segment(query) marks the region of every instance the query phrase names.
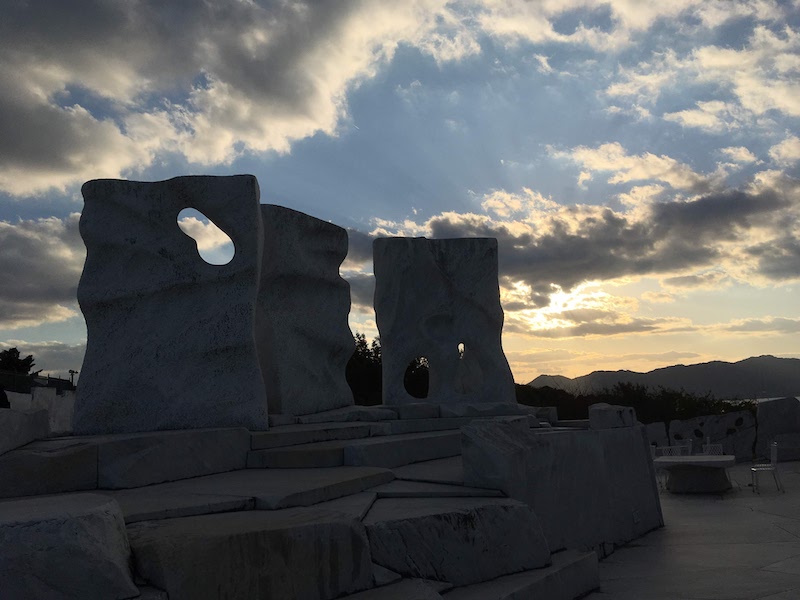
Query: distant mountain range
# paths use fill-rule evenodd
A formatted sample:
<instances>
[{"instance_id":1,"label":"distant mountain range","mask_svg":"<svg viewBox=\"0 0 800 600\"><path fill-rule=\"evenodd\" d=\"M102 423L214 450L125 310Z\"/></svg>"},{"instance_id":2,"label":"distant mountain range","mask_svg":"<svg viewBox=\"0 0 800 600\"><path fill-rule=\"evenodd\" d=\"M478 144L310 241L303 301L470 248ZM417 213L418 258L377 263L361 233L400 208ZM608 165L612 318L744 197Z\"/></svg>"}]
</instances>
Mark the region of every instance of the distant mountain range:
<instances>
[{"instance_id":1,"label":"distant mountain range","mask_svg":"<svg viewBox=\"0 0 800 600\"><path fill-rule=\"evenodd\" d=\"M536 388L548 386L574 393L586 393L612 387L618 382L629 382L655 388L662 387L703 395L709 392L719 399L746 399L791 396L800 396L800 359L759 356L732 363L719 361L690 365L677 365L661 368L645 373L624 370L614 371L597 371L575 378L570 378L558 375L540 375L526 385Z\"/></svg>"}]
</instances>

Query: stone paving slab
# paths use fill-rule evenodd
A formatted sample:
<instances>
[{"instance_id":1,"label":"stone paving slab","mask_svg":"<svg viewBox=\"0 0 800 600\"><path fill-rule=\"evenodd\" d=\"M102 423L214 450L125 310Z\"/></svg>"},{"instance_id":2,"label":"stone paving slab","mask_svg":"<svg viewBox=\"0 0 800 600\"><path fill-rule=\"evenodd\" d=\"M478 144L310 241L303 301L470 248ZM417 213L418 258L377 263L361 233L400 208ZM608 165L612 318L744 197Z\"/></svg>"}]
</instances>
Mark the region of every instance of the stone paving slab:
<instances>
[{"instance_id":1,"label":"stone paving slab","mask_svg":"<svg viewBox=\"0 0 800 600\"><path fill-rule=\"evenodd\" d=\"M369 547L364 528L358 520L347 518L340 512L308 507L271 511L246 511L143 522L129 526L128 531L137 571L141 576L169 594L170 600L197 600L225 598L297 598L326 600L369 588L373 578Z\"/></svg>"},{"instance_id":2,"label":"stone paving slab","mask_svg":"<svg viewBox=\"0 0 800 600\"><path fill-rule=\"evenodd\" d=\"M367 491L346 496L314 505L314 509L322 509L339 512L357 520L362 521L373 505L378 496L376 493Z\"/></svg>"},{"instance_id":3,"label":"stone paving slab","mask_svg":"<svg viewBox=\"0 0 800 600\"><path fill-rule=\"evenodd\" d=\"M312 505L357 493L369 488L391 481L394 477L390 470L370 467L340 467L316 469L243 470L150 486L131 491L127 498L129 510L133 512L144 511L155 511L159 505L165 510L170 510L174 502L186 502L180 508L184 510L198 510L209 505L213 497L215 502L227 502L235 497L252 501L254 509L269 510ZM210 512L216 512L212 504Z\"/></svg>"},{"instance_id":4,"label":"stone paving slab","mask_svg":"<svg viewBox=\"0 0 800 600\"><path fill-rule=\"evenodd\" d=\"M552 555L552 566L504 576L493 580L455 589L449 592L446 596L448 600L528 600L534 598L540 598L548 600L571 600L582 597L599 586L598 564L597 555L593 552L583 553L575 551L562 551Z\"/></svg>"},{"instance_id":5,"label":"stone paving slab","mask_svg":"<svg viewBox=\"0 0 800 600\"><path fill-rule=\"evenodd\" d=\"M400 480L400 479L369 489L377 494L379 498L403 498L426 497L434 498L441 497L504 497L503 493L497 490L468 487L464 486L423 482Z\"/></svg>"},{"instance_id":6,"label":"stone paving slab","mask_svg":"<svg viewBox=\"0 0 800 600\"><path fill-rule=\"evenodd\" d=\"M417 418L386 422L393 434L413 433L420 432L433 431L456 430L474 420L474 417L454 417L450 418Z\"/></svg>"},{"instance_id":7,"label":"stone paving slab","mask_svg":"<svg viewBox=\"0 0 800 600\"><path fill-rule=\"evenodd\" d=\"M301 446L252 451L248 454L248 468L298 468L331 467L342 465L391 467L460 454L460 435L458 431L445 432L432 432L373 437L365 439L341 440L314 443Z\"/></svg>"},{"instance_id":8,"label":"stone paving slab","mask_svg":"<svg viewBox=\"0 0 800 600\"><path fill-rule=\"evenodd\" d=\"M462 460L461 456L455 456L453 457L433 460L400 467L393 468L392 470L398 479L413 481L438 483L458 485L463 485L464 481Z\"/></svg>"},{"instance_id":9,"label":"stone paving slab","mask_svg":"<svg viewBox=\"0 0 800 600\"><path fill-rule=\"evenodd\" d=\"M274 427L264 432L255 432L251 434L251 450L267 449L334 440L344 440L362 438L366 438L376 434L389 433L388 424L380 423L343 422L345 423L297 424Z\"/></svg>"}]
</instances>

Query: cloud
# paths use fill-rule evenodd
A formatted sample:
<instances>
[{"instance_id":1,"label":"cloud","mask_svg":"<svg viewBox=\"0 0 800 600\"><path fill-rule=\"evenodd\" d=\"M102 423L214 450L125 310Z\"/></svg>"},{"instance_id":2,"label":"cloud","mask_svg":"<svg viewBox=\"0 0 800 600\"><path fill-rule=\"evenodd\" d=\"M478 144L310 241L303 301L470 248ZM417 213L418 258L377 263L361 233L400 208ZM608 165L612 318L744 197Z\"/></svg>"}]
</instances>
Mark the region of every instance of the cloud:
<instances>
[{"instance_id":1,"label":"cloud","mask_svg":"<svg viewBox=\"0 0 800 600\"><path fill-rule=\"evenodd\" d=\"M780 317L766 317L764 318L756 318L737 320L723 327L723 329L730 332L745 333L761 333L784 334L791 334L800 333L800 319Z\"/></svg>"},{"instance_id":2,"label":"cloud","mask_svg":"<svg viewBox=\"0 0 800 600\"><path fill-rule=\"evenodd\" d=\"M712 101L698 101L695 109L688 109L672 113L663 114L663 120L676 122L685 127L692 127L715 133L720 133L752 124L752 114L748 111L743 110L738 104L714 100Z\"/></svg>"},{"instance_id":3,"label":"cloud","mask_svg":"<svg viewBox=\"0 0 800 600\"><path fill-rule=\"evenodd\" d=\"M85 250L78 231L79 214L74 213L65 219L51 218L32 220L21 220L15 223L0 220L0 325L1 329L12 329L65 320L77 314L76 291L85 258Z\"/></svg>"},{"instance_id":4,"label":"cloud","mask_svg":"<svg viewBox=\"0 0 800 600\"><path fill-rule=\"evenodd\" d=\"M789 167L800 161L800 138L793 136L789 136L781 142L771 147L768 154L777 165L785 167Z\"/></svg>"},{"instance_id":5,"label":"cloud","mask_svg":"<svg viewBox=\"0 0 800 600\"><path fill-rule=\"evenodd\" d=\"M374 276L370 273L356 272L347 272L342 275L348 282L350 286L351 304L352 310L362 313L368 314L372 313L374 302L375 280Z\"/></svg>"},{"instance_id":6,"label":"cloud","mask_svg":"<svg viewBox=\"0 0 800 600\"><path fill-rule=\"evenodd\" d=\"M738 163L748 164L749 163L755 163L759 162L757 158L748 148L739 146L741 147L727 147L720 149L720 152L724 154L728 159Z\"/></svg>"},{"instance_id":7,"label":"cloud","mask_svg":"<svg viewBox=\"0 0 800 600\"><path fill-rule=\"evenodd\" d=\"M440 62L457 60L480 50L474 34L443 0L421 0L405 3L379 1L360 3L242 2L200 3L183 0L176 3L110 2L103 0L80 0L67 5L56 0L45 0L34 5L18 2L4 8L0 34L0 189L17 196L68 186L93 177L114 177L137 172L162 155L174 152L199 165L227 164L243 152L288 151L292 142L320 132L333 136L347 112L347 93L390 61L401 42L416 46Z\"/></svg>"},{"instance_id":8,"label":"cloud","mask_svg":"<svg viewBox=\"0 0 800 600\"><path fill-rule=\"evenodd\" d=\"M716 184L715 177L696 173L687 165L667 156L659 156L648 152L640 155L630 155L619 142L610 142L594 148L579 146L567 152L553 150L552 154L558 158L566 158L578 164L581 168L591 172L603 171L612 173L607 183L616 184L638 181L653 181L666 183L675 189L691 191L697 193L708 191ZM583 172L580 176L585 179Z\"/></svg>"}]
</instances>

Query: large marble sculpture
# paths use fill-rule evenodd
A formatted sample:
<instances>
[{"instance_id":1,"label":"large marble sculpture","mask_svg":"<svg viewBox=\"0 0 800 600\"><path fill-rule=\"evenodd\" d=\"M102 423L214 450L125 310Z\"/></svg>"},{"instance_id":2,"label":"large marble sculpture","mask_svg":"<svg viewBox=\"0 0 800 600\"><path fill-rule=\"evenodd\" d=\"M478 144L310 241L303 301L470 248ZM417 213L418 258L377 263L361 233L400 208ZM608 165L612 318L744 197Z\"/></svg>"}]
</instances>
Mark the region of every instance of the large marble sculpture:
<instances>
[{"instance_id":1,"label":"large marble sculpture","mask_svg":"<svg viewBox=\"0 0 800 600\"><path fill-rule=\"evenodd\" d=\"M353 405L353 396L345 377L345 368L354 350L354 342L348 323L350 304L349 284L339 275L339 267L348 253L348 233L340 227L291 209L272 205L262 205L264 236L263 258L256 324L256 340L271 414L303 415Z\"/></svg>"},{"instance_id":2,"label":"large marble sculpture","mask_svg":"<svg viewBox=\"0 0 800 600\"><path fill-rule=\"evenodd\" d=\"M79 227L88 252L78 289L78 300L87 322L88 340L74 412L74 433L112 433L175 429L240 426L255 430L267 428L267 403L253 334L263 238L258 185L254 176L211 177L198 175L157 182L98 180L88 182L82 187L85 203ZM199 256L195 241L181 231L177 223L179 211L192 206L216 223L234 241L235 255L227 265L210 265Z\"/></svg>"},{"instance_id":3,"label":"large marble sculpture","mask_svg":"<svg viewBox=\"0 0 800 600\"><path fill-rule=\"evenodd\" d=\"M382 349L384 403L391 405L419 402L419 398L410 395L404 385L404 376L411 361L426 358L429 366L429 383L426 401L436 403L515 402L513 377L501 346L503 314L499 299L497 240L484 238L428 240L424 238L382 238L374 241L375 308Z\"/></svg>"}]
</instances>

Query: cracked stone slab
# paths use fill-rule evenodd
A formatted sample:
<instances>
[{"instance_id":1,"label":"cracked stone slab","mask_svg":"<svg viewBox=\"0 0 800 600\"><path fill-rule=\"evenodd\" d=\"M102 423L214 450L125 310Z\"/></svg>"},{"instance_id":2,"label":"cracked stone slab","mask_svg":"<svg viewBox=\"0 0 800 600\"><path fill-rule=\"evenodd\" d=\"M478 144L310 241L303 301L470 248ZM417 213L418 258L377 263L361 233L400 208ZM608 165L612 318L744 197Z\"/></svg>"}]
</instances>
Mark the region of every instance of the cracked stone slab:
<instances>
[{"instance_id":1,"label":"cracked stone slab","mask_svg":"<svg viewBox=\"0 0 800 600\"><path fill-rule=\"evenodd\" d=\"M120 599L138 597L139 591L132 580L130 548L121 511L115 500L97 494L71 494L0 502L0 595L5 598L54 598L65 599L108 598Z\"/></svg>"},{"instance_id":2,"label":"cracked stone slab","mask_svg":"<svg viewBox=\"0 0 800 600\"><path fill-rule=\"evenodd\" d=\"M373 561L406 577L424 578L464 585L495 578L499 576L544 566L550 562L550 552L538 519L529 506L513 500L502 498L393 498L377 500L364 520L370 542Z\"/></svg>"},{"instance_id":3,"label":"cracked stone slab","mask_svg":"<svg viewBox=\"0 0 800 600\"><path fill-rule=\"evenodd\" d=\"M441 600L442 596L432 587L427 583L420 579L402 579L401 581L391 584L344 597L342 600Z\"/></svg>"},{"instance_id":4,"label":"cracked stone slab","mask_svg":"<svg viewBox=\"0 0 800 600\"><path fill-rule=\"evenodd\" d=\"M356 519L348 518L340 512L314 507L268 511L246 511L143 522L130 525L128 530L137 570L143 577L168 593L170 600L199 600L225 598L302 598L310 600L325 600L369 588L372 584L373 574L369 545L363 525Z\"/></svg>"},{"instance_id":5,"label":"cracked stone slab","mask_svg":"<svg viewBox=\"0 0 800 600\"><path fill-rule=\"evenodd\" d=\"M391 482L374 487L369 490L376 493L379 498L409 498L428 497L432 498L447 497L503 497L503 493L495 489L486 489L464 486L402 480L397 479Z\"/></svg>"},{"instance_id":6,"label":"cracked stone slab","mask_svg":"<svg viewBox=\"0 0 800 600\"><path fill-rule=\"evenodd\" d=\"M269 510L312 505L357 493L392 480L394 476L389 470L370 467L339 467L314 469L252 469L223 473L141 488L136 494L151 494L151 502L158 504L159 498L199 496L198 503L206 502L202 495L231 496L253 499L255 509Z\"/></svg>"},{"instance_id":7,"label":"cracked stone slab","mask_svg":"<svg viewBox=\"0 0 800 600\"><path fill-rule=\"evenodd\" d=\"M464 485L464 474L462 456L454 456L452 457L428 461L418 463L394 468L392 470L397 479L425 482L459 485Z\"/></svg>"},{"instance_id":8,"label":"cracked stone slab","mask_svg":"<svg viewBox=\"0 0 800 600\"><path fill-rule=\"evenodd\" d=\"M0 456L0 498L92 490L97 489L97 462L98 454L97 447L69 439L36 441Z\"/></svg>"}]
</instances>

